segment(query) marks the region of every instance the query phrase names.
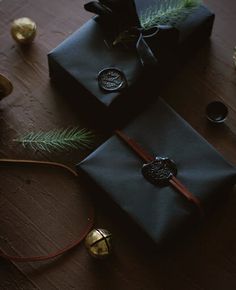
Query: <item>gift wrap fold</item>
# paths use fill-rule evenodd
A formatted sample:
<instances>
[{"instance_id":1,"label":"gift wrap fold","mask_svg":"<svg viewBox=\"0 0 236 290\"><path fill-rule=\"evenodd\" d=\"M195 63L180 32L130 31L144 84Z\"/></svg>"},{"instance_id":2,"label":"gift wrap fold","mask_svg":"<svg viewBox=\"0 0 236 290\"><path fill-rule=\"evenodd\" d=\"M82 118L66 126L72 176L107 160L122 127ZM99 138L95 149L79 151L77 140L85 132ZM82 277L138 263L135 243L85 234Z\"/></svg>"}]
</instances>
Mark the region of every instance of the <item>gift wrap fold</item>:
<instances>
[{"instance_id":1,"label":"gift wrap fold","mask_svg":"<svg viewBox=\"0 0 236 290\"><path fill-rule=\"evenodd\" d=\"M155 88L155 97L162 85L174 71L176 67L188 58L189 54L204 43L210 36L214 20L214 15L209 9L202 5L195 9L181 22L174 27L167 25L160 25L147 30L140 28L140 16L145 9L152 4L153 0L128 0L124 1L111 1L123 3L116 13L109 18L104 16L105 12L94 11L101 14L94 17L87 22L58 46L50 52L48 56L50 75L53 82L67 91L72 89L75 93L75 98L86 100L91 108L97 106L96 110L107 114L112 118L114 113L118 119L123 119L123 112L132 112L135 108L148 102L149 97L153 96L152 92ZM108 68L115 68L123 73L125 80L125 86L113 91L105 91L99 84L98 76L101 71ZM119 40L119 33L127 29L134 31L136 38L131 47L124 44L113 45ZM88 3L87 10L95 10Z\"/></svg>"},{"instance_id":2,"label":"gift wrap fold","mask_svg":"<svg viewBox=\"0 0 236 290\"><path fill-rule=\"evenodd\" d=\"M178 191L170 185L162 186L154 185L143 177L141 170L144 163L136 153L115 134L77 166L78 170L87 176L101 188L103 192L107 195L134 221L155 241L158 245L184 230L184 234L197 222L201 220L199 209ZM158 98L158 101L122 130L124 133L137 142L148 152L154 156L167 157L175 162L178 170L177 177L200 201L205 215L212 212L216 204L221 204L236 183L236 169L231 165L205 140L188 124L162 100Z\"/></svg>"}]
</instances>

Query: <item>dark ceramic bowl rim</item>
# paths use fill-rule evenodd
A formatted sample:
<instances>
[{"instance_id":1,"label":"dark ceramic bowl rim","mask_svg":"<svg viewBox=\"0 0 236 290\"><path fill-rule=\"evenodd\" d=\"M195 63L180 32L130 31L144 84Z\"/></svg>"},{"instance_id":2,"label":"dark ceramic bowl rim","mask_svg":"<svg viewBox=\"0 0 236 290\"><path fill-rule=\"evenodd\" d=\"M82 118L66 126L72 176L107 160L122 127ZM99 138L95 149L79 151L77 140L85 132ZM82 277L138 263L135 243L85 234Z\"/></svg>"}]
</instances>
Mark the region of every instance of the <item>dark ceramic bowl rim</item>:
<instances>
[{"instance_id":1,"label":"dark ceramic bowl rim","mask_svg":"<svg viewBox=\"0 0 236 290\"><path fill-rule=\"evenodd\" d=\"M218 123L223 123L227 117L228 113L228 109L226 105L223 102L219 101L213 101L209 103L208 104L206 107L206 115L208 120L212 122L217 124Z\"/></svg>"}]
</instances>

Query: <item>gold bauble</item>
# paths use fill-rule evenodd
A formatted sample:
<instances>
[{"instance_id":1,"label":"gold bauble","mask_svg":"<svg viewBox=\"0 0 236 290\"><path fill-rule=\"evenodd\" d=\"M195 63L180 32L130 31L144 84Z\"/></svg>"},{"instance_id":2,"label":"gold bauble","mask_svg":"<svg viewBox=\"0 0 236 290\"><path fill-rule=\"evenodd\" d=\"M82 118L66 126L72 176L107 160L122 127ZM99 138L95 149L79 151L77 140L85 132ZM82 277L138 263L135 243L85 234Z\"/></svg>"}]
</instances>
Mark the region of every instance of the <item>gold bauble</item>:
<instances>
[{"instance_id":1,"label":"gold bauble","mask_svg":"<svg viewBox=\"0 0 236 290\"><path fill-rule=\"evenodd\" d=\"M19 18L13 21L11 28L11 34L13 38L17 43L22 44L30 44L34 39L36 35L36 23L32 20L30 18L24 17L23 18Z\"/></svg>"},{"instance_id":2,"label":"gold bauble","mask_svg":"<svg viewBox=\"0 0 236 290\"><path fill-rule=\"evenodd\" d=\"M0 74L0 100L5 97L9 95L12 91L13 90L13 86L12 84L4 75Z\"/></svg>"},{"instance_id":3,"label":"gold bauble","mask_svg":"<svg viewBox=\"0 0 236 290\"><path fill-rule=\"evenodd\" d=\"M110 232L104 229L95 229L88 233L88 234L85 239L85 245L88 251L93 257L98 258L102 258L108 256L111 252L111 242L112 236Z\"/></svg>"}]
</instances>

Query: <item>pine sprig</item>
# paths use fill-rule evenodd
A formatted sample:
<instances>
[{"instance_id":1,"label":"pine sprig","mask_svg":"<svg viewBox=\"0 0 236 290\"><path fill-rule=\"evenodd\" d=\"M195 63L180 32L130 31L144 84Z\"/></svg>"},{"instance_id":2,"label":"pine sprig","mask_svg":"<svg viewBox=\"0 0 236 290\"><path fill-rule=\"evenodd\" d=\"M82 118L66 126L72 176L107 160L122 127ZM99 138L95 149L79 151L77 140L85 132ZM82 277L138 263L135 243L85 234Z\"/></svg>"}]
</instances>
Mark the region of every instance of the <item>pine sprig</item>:
<instances>
[{"instance_id":1,"label":"pine sprig","mask_svg":"<svg viewBox=\"0 0 236 290\"><path fill-rule=\"evenodd\" d=\"M50 152L53 150L58 151L63 151L67 150L71 148L73 149L84 148L90 149L92 147L95 136L92 132L86 129L81 129L77 128L72 128L53 130L46 132L41 131L37 132L31 132L23 136L13 140L14 141L20 143L25 147L28 147L34 150L40 150Z\"/></svg>"},{"instance_id":2,"label":"pine sprig","mask_svg":"<svg viewBox=\"0 0 236 290\"><path fill-rule=\"evenodd\" d=\"M200 0L164 0L162 1L157 1L157 3L149 7L141 13L140 18L140 23L143 28L147 29L155 25L167 25L176 26L181 22L203 2Z\"/></svg>"}]
</instances>

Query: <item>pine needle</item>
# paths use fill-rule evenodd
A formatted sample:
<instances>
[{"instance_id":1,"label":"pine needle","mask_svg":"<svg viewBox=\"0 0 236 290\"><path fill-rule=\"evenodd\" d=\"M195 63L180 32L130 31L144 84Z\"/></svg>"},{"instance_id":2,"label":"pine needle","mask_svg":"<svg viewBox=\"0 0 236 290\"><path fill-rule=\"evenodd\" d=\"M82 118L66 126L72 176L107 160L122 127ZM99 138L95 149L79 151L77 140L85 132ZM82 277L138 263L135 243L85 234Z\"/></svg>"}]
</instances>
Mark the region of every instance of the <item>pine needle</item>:
<instances>
[{"instance_id":1,"label":"pine needle","mask_svg":"<svg viewBox=\"0 0 236 290\"><path fill-rule=\"evenodd\" d=\"M153 5L149 7L143 12L141 14L140 18L141 26L146 29L147 29L155 25L170 25L174 27L178 25L181 22L191 13L198 7L199 7L202 2L201 0L160 0Z\"/></svg>"},{"instance_id":2,"label":"pine needle","mask_svg":"<svg viewBox=\"0 0 236 290\"><path fill-rule=\"evenodd\" d=\"M13 140L14 141L20 143L25 147L28 147L34 150L34 151L39 150L50 152L53 150L58 151L64 151L70 149L86 148L89 149L93 146L94 134L90 131L86 129L79 129L77 126L76 128L72 128L53 130L46 132L41 131L37 132L31 132L23 136Z\"/></svg>"}]
</instances>

